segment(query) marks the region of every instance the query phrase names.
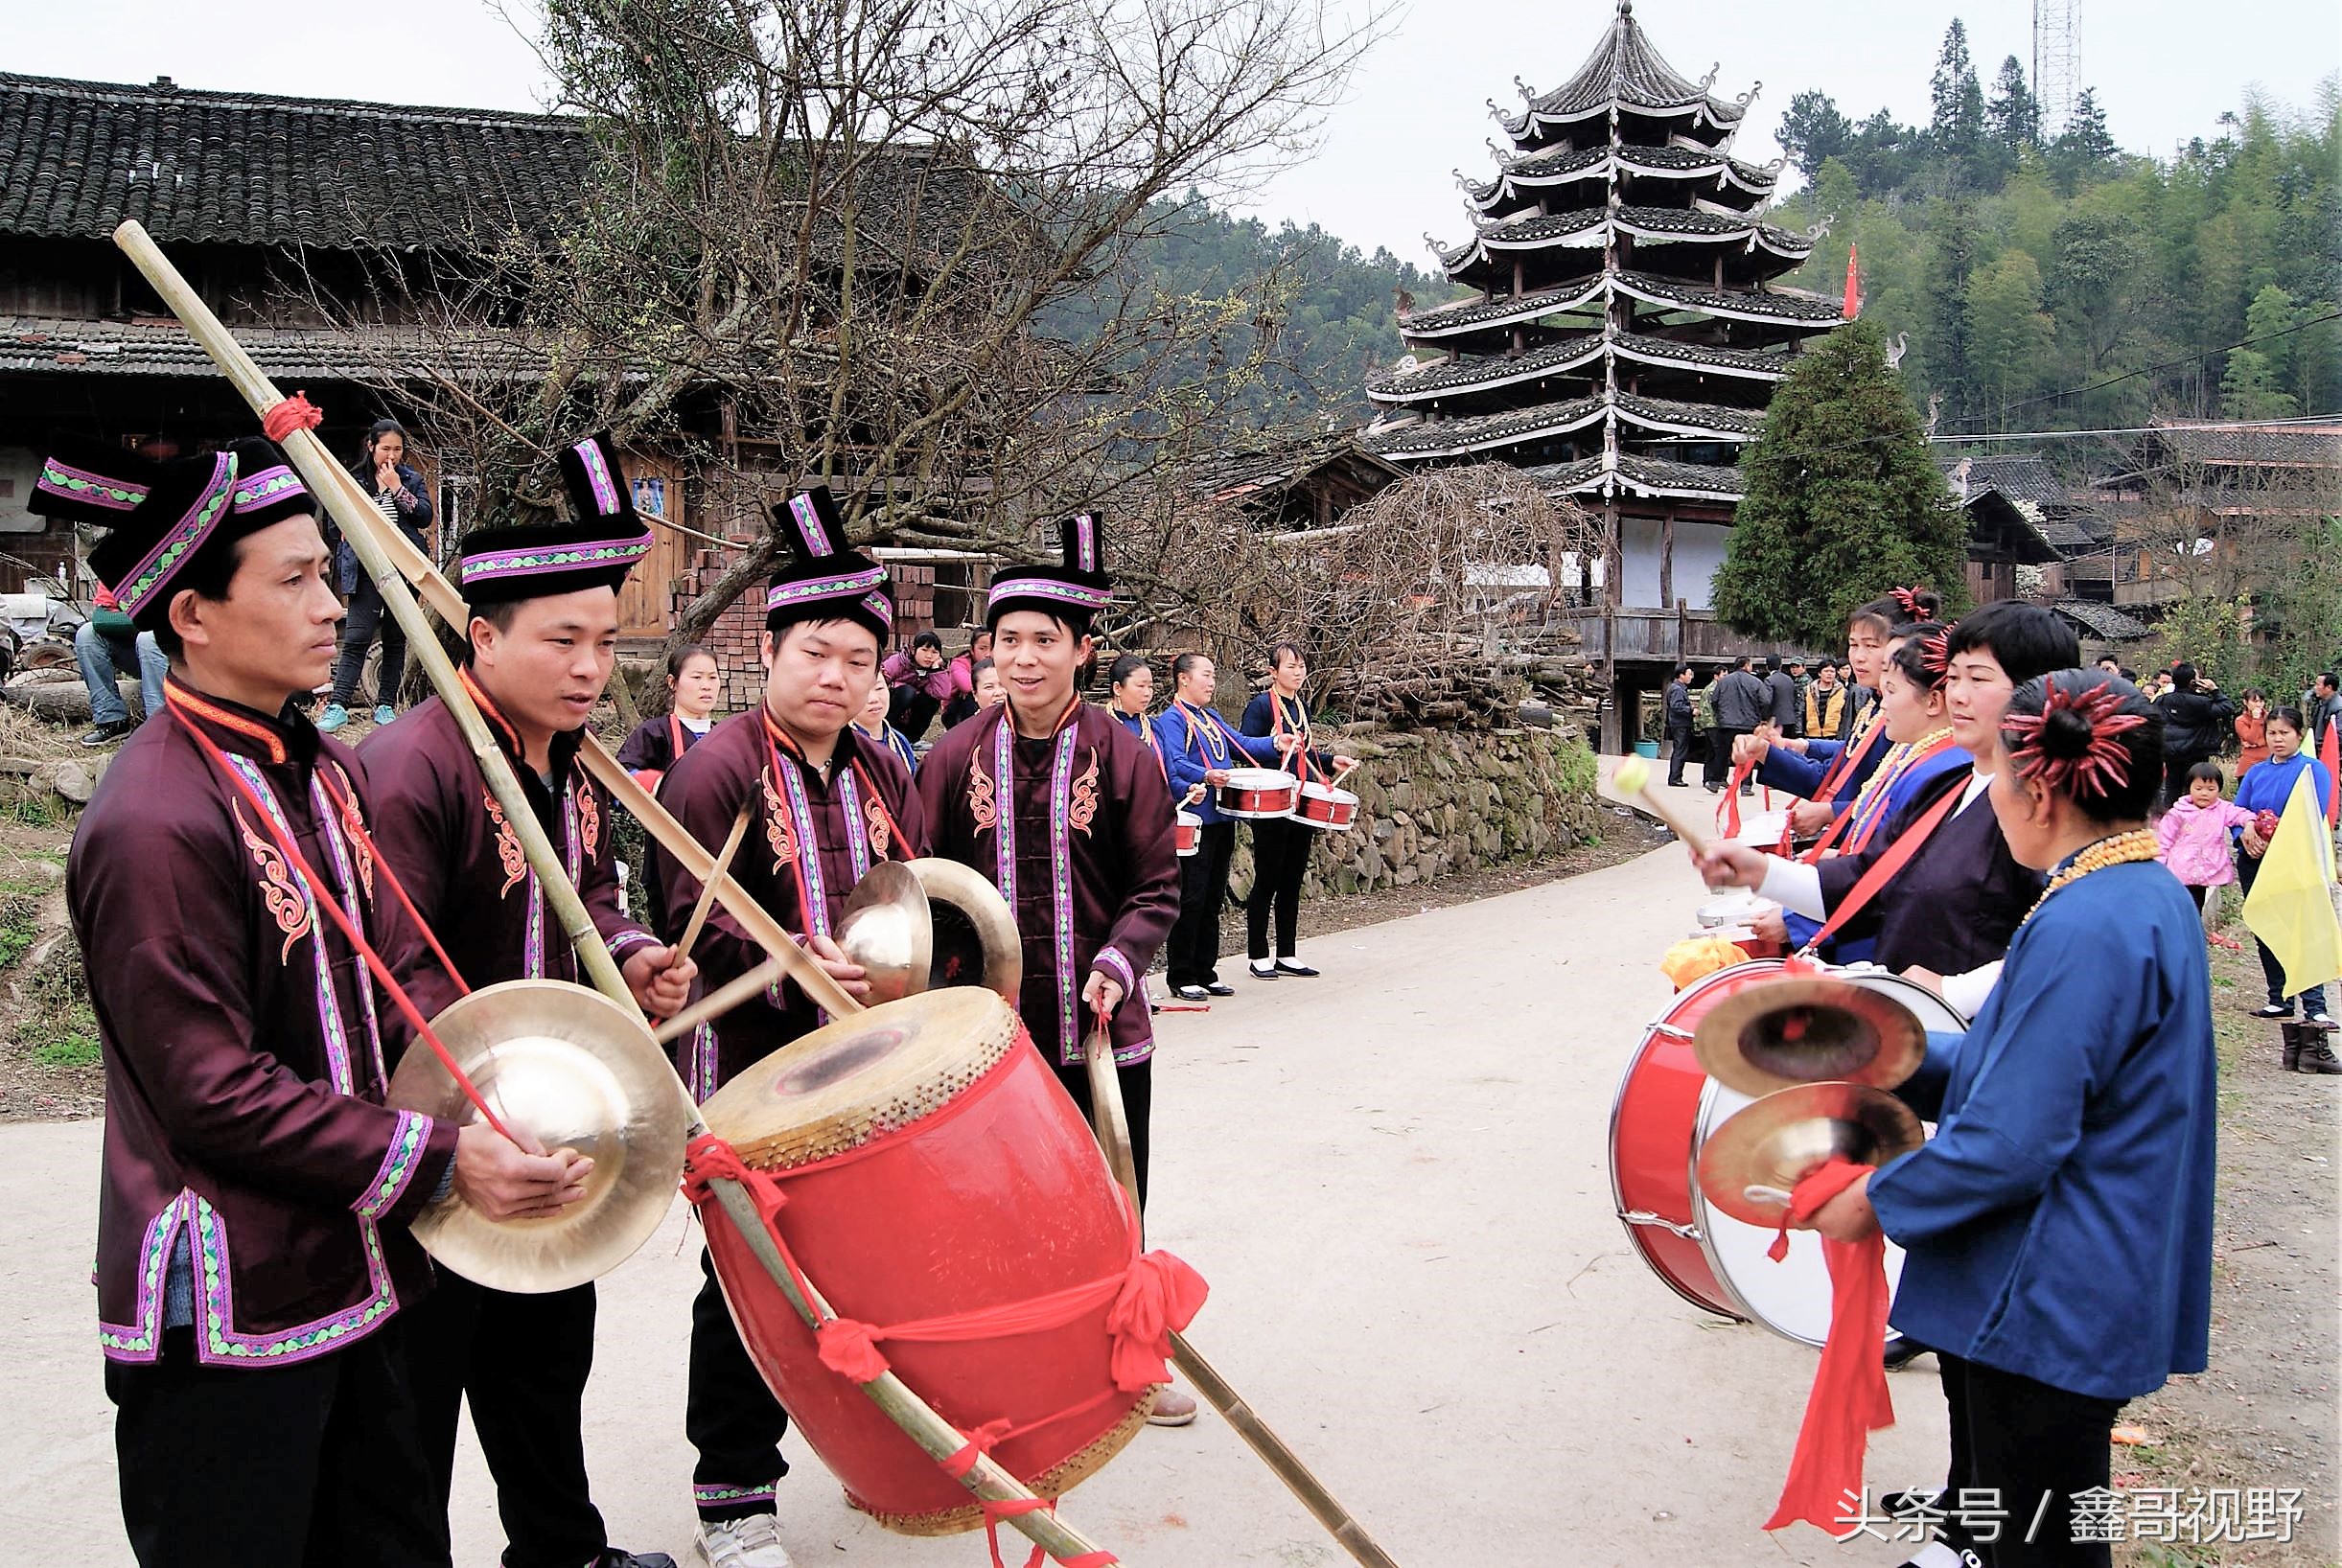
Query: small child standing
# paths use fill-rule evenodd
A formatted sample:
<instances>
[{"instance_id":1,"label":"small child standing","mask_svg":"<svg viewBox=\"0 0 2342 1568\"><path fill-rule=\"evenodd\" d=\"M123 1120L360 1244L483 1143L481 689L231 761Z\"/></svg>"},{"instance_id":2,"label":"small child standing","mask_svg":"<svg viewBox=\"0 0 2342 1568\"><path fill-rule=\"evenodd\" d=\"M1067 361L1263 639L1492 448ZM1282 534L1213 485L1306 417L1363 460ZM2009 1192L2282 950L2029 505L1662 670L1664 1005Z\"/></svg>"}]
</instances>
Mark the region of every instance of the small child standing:
<instances>
[{"instance_id":1,"label":"small child standing","mask_svg":"<svg viewBox=\"0 0 2342 1568\"><path fill-rule=\"evenodd\" d=\"M2224 777L2215 764L2199 761L2188 772L2188 794L2169 807L2158 824L2159 858L2187 888L2200 912L2205 906L2207 890L2234 883L2238 879L2231 853L2230 830L2252 824L2256 814L2222 798Z\"/></svg>"}]
</instances>

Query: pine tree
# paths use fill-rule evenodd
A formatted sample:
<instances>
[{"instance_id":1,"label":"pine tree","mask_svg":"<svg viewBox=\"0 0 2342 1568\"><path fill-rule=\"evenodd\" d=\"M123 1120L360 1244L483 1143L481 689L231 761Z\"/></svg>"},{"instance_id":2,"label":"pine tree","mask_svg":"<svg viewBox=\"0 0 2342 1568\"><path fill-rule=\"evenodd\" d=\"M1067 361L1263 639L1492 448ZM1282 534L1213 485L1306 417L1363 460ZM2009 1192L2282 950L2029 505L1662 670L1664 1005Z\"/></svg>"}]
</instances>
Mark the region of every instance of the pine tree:
<instances>
[{"instance_id":1,"label":"pine tree","mask_svg":"<svg viewBox=\"0 0 2342 1568\"><path fill-rule=\"evenodd\" d=\"M1716 613L1743 634L1816 647L1834 646L1851 609L1896 585L1925 584L1954 601L1963 581L1964 523L1922 436L1916 412L1887 362L1876 325L1865 319L1837 330L1801 353L1771 402L1760 437L1743 460L1746 487L1713 588Z\"/></svg>"},{"instance_id":2,"label":"pine tree","mask_svg":"<svg viewBox=\"0 0 2342 1568\"><path fill-rule=\"evenodd\" d=\"M2013 54L2004 59L1984 113L1994 141L2011 154L2039 145L2041 126L2040 104L2026 81L2020 60Z\"/></svg>"},{"instance_id":3,"label":"pine tree","mask_svg":"<svg viewBox=\"0 0 2342 1568\"><path fill-rule=\"evenodd\" d=\"M1931 83L1932 119L1928 134L1937 150L1954 159L1972 160L1983 151L1984 106L1982 89L1971 58L1963 22L1956 16L1948 28Z\"/></svg>"}]
</instances>

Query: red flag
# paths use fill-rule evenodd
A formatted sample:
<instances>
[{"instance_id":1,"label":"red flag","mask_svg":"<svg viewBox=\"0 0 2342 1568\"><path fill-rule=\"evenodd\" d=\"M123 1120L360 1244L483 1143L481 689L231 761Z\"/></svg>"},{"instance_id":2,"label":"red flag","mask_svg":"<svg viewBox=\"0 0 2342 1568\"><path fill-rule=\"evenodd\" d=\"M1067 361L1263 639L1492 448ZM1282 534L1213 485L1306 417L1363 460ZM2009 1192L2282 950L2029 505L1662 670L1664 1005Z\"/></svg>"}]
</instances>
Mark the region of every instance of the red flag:
<instances>
[{"instance_id":1,"label":"red flag","mask_svg":"<svg viewBox=\"0 0 2342 1568\"><path fill-rule=\"evenodd\" d=\"M2329 777L2335 785L2330 796L2328 814L2330 826L2342 824L2342 712L2329 719L2320 749L2320 759L2328 772Z\"/></svg>"},{"instance_id":2,"label":"red flag","mask_svg":"<svg viewBox=\"0 0 2342 1568\"><path fill-rule=\"evenodd\" d=\"M1850 242L1842 314L1843 319L1851 321L1858 316L1860 308L1858 281L1857 248Z\"/></svg>"}]
</instances>

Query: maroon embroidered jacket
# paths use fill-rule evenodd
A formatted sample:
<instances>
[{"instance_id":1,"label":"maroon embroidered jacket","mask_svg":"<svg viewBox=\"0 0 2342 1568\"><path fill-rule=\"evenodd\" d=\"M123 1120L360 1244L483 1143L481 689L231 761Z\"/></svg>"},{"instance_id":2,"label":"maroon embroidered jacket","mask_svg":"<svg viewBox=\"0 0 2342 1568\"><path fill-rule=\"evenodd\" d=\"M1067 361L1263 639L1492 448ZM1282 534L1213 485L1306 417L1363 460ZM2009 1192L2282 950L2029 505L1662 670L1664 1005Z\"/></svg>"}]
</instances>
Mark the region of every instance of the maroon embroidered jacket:
<instances>
[{"instance_id":1,"label":"maroon embroidered jacket","mask_svg":"<svg viewBox=\"0 0 2342 1568\"><path fill-rule=\"evenodd\" d=\"M828 782L770 725L761 704L721 723L668 771L658 798L699 842L713 848L728 840L743 800L754 800L757 819L734 858L731 873L762 907L801 941L810 929L833 934L856 882L880 859L911 860L926 852L926 832L921 802L902 763L885 748L866 743L849 728L839 736ZM819 1012L792 981L677 1042L679 1068L701 1100L760 1058L819 1026ZM718 902L692 950L702 993L715 990L764 963L767 954ZM703 886L662 851L654 849L654 878L665 902L660 927L671 937L681 934Z\"/></svg>"},{"instance_id":2,"label":"maroon embroidered jacket","mask_svg":"<svg viewBox=\"0 0 2342 1568\"><path fill-rule=\"evenodd\" d=\"M966 864L988 877L1010 902L1023 938L1024 974L1019 1011L1043 1055L1065 1066L1079 1064L1085 1022L1078 1018L1079 995L1092 970L1120 981L1126 996L1111 1026L1117 1061L1136 1062L1152 1053L1151 1024L1140 982L1175 918L1180 894L1173 815L1161 765L1152 751L1102 707L1078 706L1051 740L1021 740L1003 704L948 731L928 752L917 776L933 852Z\"/></svg>"},{"instance_id":3,"label":"maroon embroidered jacket","mask_svg":"<svg viewBox=\"0 0 2342 1568\"><path fill-rule=\"evenodd\" d=\"M281 1365L333 1351L374 1330L429 1287L429 1266L406 1226L439 1185L453 1157L456 1126L383 1107L388 1065L406 1027L313 898L332 897L391 962L409 936L386 888L379 888L362 830L369 795L357 758L299 718L279 721L173 684L170 698L218 747L327 886L306 888L251 807L175 719L151 720L117 754L74 837L66 890L100 1032L106 1098L97 1269L102 1349L112 1360L152 1361L164 1328L166 1265L183 1236L193 1264L195 1345L202 1361L226 1365Z\"/></svg>"},{"instance_id":4,"label":"maroon embroidered jacket","mask_svg":"<svg viewBox=\"0 0 2342 1568\"><path fill-rule=\"evenodd\" d=\"M379 843L420 913L471 988L517 979L580 980L580 967L523 853L520 839L490 789L452 715L435 695L363 741L359 752L374 783ZM551 749L553 791L521 758L518 737L475 685L473 693L604 940L621 964L632 948L657 940L643 925L619 912L611 801L574 763L583 731L555 735ZM409 985L428 1017L453 1001L459 992L429 952L420 955Z\"/></svg>"}]
</instances>

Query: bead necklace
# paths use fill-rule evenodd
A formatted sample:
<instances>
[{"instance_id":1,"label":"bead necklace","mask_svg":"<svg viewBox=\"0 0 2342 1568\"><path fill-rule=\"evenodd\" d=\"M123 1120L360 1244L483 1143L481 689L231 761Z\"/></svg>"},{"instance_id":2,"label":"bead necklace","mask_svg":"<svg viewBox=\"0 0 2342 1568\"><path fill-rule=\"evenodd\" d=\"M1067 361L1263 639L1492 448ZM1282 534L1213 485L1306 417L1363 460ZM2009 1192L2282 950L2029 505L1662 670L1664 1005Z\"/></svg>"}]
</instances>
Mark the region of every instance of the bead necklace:
<instances>
[{"instance_id":1,"label":"bead necklace","mask_svg":"<svg viewBox=\"0 0 2342 1568\"><path fill-rule=\"evenodd\" d=\"M2094 872L2115 865L2158 860L2158 839L2154 831L2143 828L2104 838L2085 847L2052 877L2020 925L2029 921L2048 899L2063 888Z\"/></svg>"},{"instance_id":2,"label":"bead necklace","mask_svg":"<svg viewBox=\"0 0 2342 1568\"><path fill-rule=\"evenodd\" d=\"M1916 743L1898 743L1881 765L1865 783L1847 816L1848 827L1855 829L1855 837L1846 846L1848 854L1865 847L1869 838L1886 819L1884 808L1894 786L1913 767L1940 751L1949 742L1952 732L1948 726L1933 730Z\"/></svg>"}]
</instances>

